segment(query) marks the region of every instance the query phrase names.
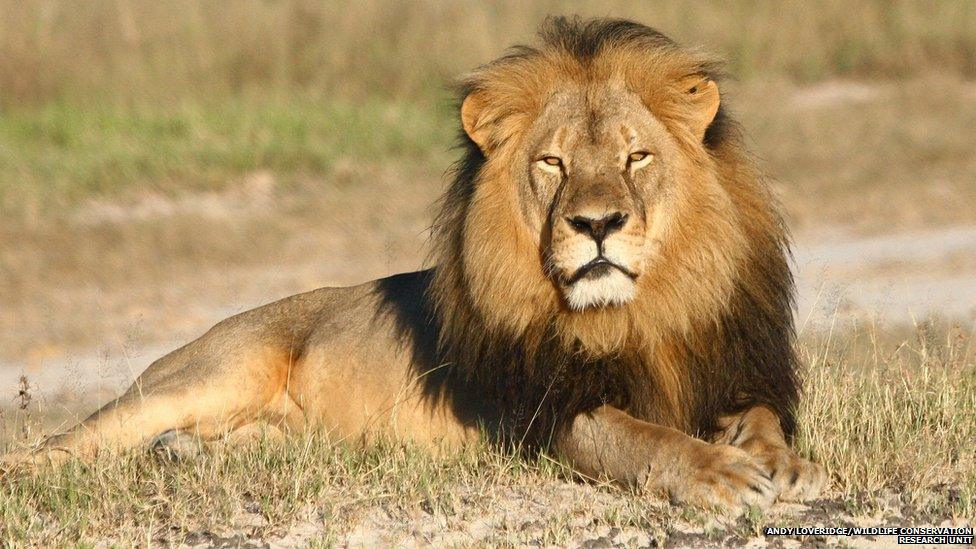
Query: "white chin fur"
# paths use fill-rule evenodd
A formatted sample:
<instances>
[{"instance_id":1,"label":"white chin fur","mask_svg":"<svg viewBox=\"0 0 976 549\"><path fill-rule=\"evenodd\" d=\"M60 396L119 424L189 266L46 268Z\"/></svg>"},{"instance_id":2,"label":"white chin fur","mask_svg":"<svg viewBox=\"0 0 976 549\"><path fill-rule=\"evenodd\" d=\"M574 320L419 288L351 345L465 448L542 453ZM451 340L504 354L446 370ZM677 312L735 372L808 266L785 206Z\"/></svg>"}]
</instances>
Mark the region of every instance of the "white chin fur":
<instances>
[{"instance_id":1,"label":"white chin fur","mask_svg":"<svg viewBox=\"0 0 976 549\"><path fill-rule=\"evenodd\" d=\"M594 280L582 279L565 289L566 300L572 309L581 310L591 307L597 307L611 305L619 305L629 302L634 296L636 289L636 285L633 280L618 270L613 270L608 275Z\"/></svg>"}]
</instances>

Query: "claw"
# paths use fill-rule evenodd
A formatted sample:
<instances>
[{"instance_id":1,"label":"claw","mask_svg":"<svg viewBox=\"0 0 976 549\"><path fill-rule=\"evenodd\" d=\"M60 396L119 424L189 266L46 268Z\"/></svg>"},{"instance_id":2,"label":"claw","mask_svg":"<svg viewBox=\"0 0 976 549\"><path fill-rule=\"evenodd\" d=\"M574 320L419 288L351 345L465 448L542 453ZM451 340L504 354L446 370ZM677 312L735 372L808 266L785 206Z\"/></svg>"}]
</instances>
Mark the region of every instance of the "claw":
<instances>
[{"instance_id":1,"label":"claw","mask_svg":"<svg viewBox=\"0 0 976 549\"><path fill-rule=\"evenodd\" d=\"M710 507L719 508L738 514L752 506L764 508L772 504L778 493L776 485L750 455L740 449L726 445L705 444L695 449L694 466L693 470L684 483L673 491L673 495L678 501Z\"/></svg>"}]
</instances>

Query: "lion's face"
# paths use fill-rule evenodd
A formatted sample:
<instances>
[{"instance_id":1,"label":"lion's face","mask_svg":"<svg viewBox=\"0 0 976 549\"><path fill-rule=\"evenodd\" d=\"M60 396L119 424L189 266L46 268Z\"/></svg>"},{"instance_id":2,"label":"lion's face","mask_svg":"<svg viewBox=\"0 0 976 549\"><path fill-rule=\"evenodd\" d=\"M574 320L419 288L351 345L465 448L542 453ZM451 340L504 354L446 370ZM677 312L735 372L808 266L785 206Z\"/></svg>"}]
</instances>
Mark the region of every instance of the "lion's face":
<instances>
[{"instance_id":1,"label":"lion's face","mask_svg":"<svg viewBox=\"0 0 976 549\"><path fill-rule=\"evenodd\" d=\"M553 97L526 135L525 146L526 177L522 178L519 196L523 218L528 230L538 235L545 271L559 289L568 305L575 310L624 304L632 299L639 288L637 281L656 252L652 218L666 190L668 156L672 147L666 130L643 105L637 95L624 89L608 89L567 90Z\"/></svg>"},{"instance_id":2,"label":"lion's face","mask_svg":"<svg viewBox=\"0 0 976 549\"><path fill-rule=\"evenodd\" d=\"M732 209L730 196L721 185L703 140L718 111L721 98L716 84L694 60L665 61L638 51L610 49L583 65L556 50L505 59L475 72L461 105L461 123L466 134L481 152L472 184L463 205L459 239L462 282L477 309L489 321L517 331L554 310L576 313L559 317L568 323L602 321L600 330L627 333L612 322L638 314L648 318L646 303L667 301L692 278L708 275L712 283L696 294L702 298L686 305L703 311L720 303L729 279L737 234L734 215L721 214ZM582 330L575 325L565 332L581 338Z\"/></svg>"}]
</instances>

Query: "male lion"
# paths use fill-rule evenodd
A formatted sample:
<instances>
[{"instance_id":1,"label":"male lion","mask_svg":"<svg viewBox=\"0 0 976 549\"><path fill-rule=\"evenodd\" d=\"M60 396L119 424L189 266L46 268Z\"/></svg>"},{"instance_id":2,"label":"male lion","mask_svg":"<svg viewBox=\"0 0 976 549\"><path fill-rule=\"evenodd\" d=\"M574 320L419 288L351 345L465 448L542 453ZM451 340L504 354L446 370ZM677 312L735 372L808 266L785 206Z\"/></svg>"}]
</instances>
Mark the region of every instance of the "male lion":
<instances>
[{"instance_id":1,"label":"male lion","mask_svg":"<svg viewBox=\"0 0 976 549\"><path fill-rule=\"evenodd\" d=\"M677 501L731 508L816 496L825 480L824 470L790 450L798 391L792 320L792 287L786 231L720 100L715 62L644 26L623 20L584 21L555 18L544 23L539 47L518 47L463 79L460 110L464 152L435 222L433 240L436 267L347 288L323 288L287 298L226 319L198 339L153 362L126 393L65 434L49 439L38 452L7 461L63 459L64 455L88 456L104 445L129 447L185 432L208 438L254 425L325 429L339 438L382 434L437 445L455 445L482 437L511 448L556 451L583 474L668 492Z\"/></svg>"}]
</instances>

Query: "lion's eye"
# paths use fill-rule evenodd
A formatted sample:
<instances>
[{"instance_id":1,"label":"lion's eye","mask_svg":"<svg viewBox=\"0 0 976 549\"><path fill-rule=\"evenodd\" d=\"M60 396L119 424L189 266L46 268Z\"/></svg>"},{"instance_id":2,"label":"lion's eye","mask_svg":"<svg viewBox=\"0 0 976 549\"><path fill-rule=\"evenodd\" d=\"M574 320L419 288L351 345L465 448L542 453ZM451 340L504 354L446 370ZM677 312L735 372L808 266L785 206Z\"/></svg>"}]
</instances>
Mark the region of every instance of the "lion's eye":
<instances>
[{"instance_id":1,"label":"lion's eye","mask_svg":"<svg viewBox=\"0 0 976 549\"><path fill-rule=\"evenodd\" d=\"M560 173L563 169L563 163L561 158L553 155L548 155L538 158L536 163L539 168L547 172L556 173Z\"/></svg>"},{"instance_id":2,"label":"lion's eye","mask_svg":"<svg viewBox=\"0 0 976 549\"><path fill-rule=\"evenodd\" d=\"M653 159L653 155L646 151L637 151L629 154L627 160L628 168L634 169L643 167L649 163Z\"/></svg>"}]
</instances>

